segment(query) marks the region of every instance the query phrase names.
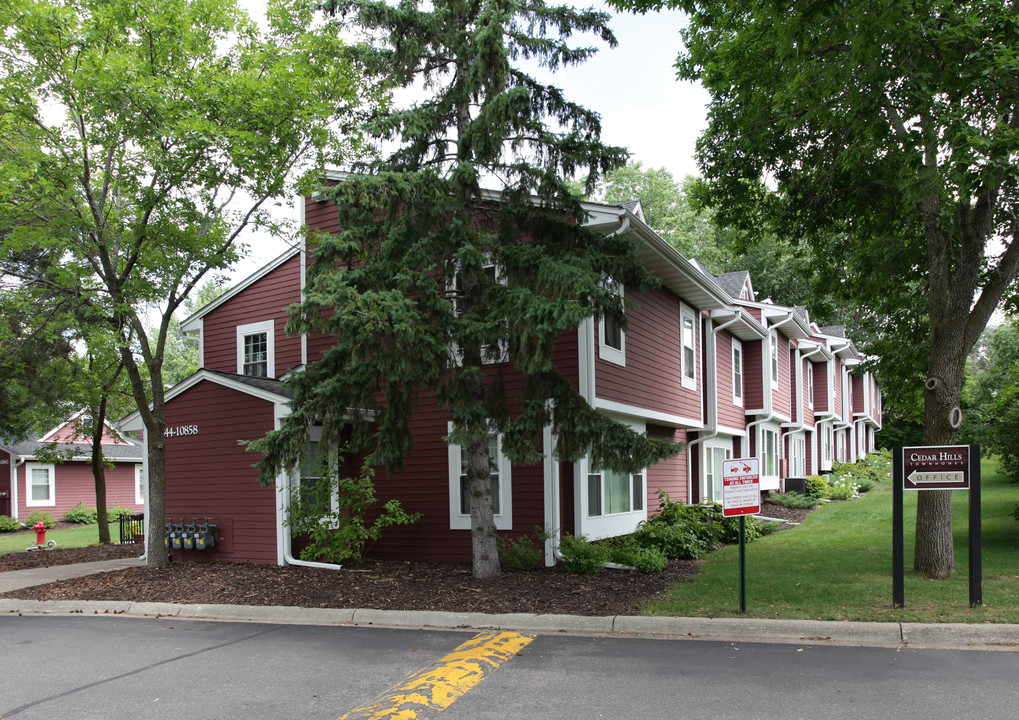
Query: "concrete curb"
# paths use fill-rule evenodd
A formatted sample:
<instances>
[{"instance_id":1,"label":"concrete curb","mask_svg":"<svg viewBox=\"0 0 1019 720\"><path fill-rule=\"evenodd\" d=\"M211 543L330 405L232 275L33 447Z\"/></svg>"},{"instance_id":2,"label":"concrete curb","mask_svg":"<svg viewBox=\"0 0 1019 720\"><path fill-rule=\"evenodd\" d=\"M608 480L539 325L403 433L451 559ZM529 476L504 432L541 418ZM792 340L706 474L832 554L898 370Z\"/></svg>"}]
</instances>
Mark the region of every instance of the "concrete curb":
<instances>
[{"instance_id":1,"label":"concrete curb","mask_svg":"<svg viewBox=\"0 0 1019 720\"><path fill-rule=\"evenodd\" d=\"M0 615L106 616L311 625L446 630L512 630L524 633L629 638L702 640L725 642L748 642L830 646L849 646L1006 651L1019 652L1019 624L931 624L758 619L752 618L699 618L632 616L589 617L565 615L454 613L450 612L304 608L294 607L94 601L43 601L0 598Z\"/></svg>"}]
</instances>

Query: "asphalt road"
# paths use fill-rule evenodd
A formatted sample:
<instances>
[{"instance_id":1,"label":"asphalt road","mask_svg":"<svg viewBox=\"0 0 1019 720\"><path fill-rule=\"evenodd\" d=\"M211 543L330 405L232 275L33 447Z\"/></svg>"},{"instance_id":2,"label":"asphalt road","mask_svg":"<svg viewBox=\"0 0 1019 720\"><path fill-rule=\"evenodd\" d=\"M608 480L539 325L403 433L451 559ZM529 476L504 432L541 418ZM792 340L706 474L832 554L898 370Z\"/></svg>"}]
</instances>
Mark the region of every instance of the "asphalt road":
<instances>
[{"instance_id":1,"label":"asphalt road","mask_svg":"<svg viewBox=\"0 0 1019 720\"><path fill-rule=\"evenodd\" d=\"M0 717L33 720L60 718L145 718L179 720L206 718L376 718L364 707L414 681L413 693L425 693L464 668L461 649L477 632L403 630L99 617L0 616ZM500 661L482 658L480 682L451 699L442 720L513 718L642 718L824 719L1014 717L1019 701L1019 652L831 647L810 645L540 636L523 641ZM437 711L425 710L416 717L433 717ZM441 662L453 658L453 671Z\"/></svg>"}]
</instances>

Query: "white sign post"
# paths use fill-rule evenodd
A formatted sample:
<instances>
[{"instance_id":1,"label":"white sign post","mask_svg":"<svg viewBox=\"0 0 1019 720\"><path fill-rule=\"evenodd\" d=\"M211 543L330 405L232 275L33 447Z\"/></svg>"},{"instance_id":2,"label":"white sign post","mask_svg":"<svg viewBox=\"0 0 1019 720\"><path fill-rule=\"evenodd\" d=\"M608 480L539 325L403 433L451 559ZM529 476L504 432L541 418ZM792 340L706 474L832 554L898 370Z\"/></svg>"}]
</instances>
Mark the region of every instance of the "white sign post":
<instances>
[{"instance_id":1,"label":"white sign post","mask_svg":"<svg viewBox=\"0 0 1019 720\"><path fill-rule=\"evenodd\" d=\"M759 459L755 457L722 461L722 495L723 517L739 517L739 600L741 613L746 613L745 525L746 515L759 514L760 507Z\"/></svg>"}]
</instances>

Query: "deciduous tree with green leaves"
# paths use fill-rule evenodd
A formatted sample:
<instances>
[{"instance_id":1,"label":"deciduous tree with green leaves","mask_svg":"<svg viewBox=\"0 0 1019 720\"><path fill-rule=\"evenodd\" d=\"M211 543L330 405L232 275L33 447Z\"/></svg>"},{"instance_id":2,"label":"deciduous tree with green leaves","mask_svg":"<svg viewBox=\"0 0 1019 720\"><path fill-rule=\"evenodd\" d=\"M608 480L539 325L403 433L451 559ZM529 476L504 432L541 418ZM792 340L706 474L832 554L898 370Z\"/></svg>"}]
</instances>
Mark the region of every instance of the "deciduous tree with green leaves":
<instances>
[{"instance_id":1,"label":"deciduous tree with green leaves","mask_svg":"<svg viewBox=\"0 0 1019 720\"><path fill-rule=\"evenodd\" d=\"M926 336L896 335L898 347L918 350L896 367L922 367L924 442L931 445L953 444L959 432L952 411L959 406L966 358L996 308L1012 293L1019 266L1019 150L1019 4L1014 0L883 0L876 2L733 2L729 0L612 0L615 6L643 11L661 7L681 8L690 15L677 65L681 78L701 81L711 94L709 125L697 146L709 202L724 225L752 232L779 231L814 243L818 260L834 262L858 298L922 314L930 332ZM945 578L954 568L949 491L920 493L916 529L915 572L931 578ZM915 378L884 377L885 382L917 382Z\"/></svg>"},{"instance_id":2,"label":"deciduous tree with green leaves","mask_svg":"<svg viewBox=\"0 0 1019 720\"><path fill-rule=\"evenodd\" d=\"M635 290L654 283L637 261L635 244L626 236L606 236L583 226L585 211L564 180L582 172L590 189L599 174L625 163L626 151L601 144L599 115L566 99L559 89L537 82L518 62L531 59L552 70L587 59L596 50L568 44L573 33L591 33L609 44L615 43L604 13L545 4L542 0L442 0L400 3L338 0L327 5L367 31L377 42L358 57L365 66L394 77L396 85L423 87L429 95L407 108L382 114L368 127L378 139L395 143L394 151L365 173L348 177L329 192L339 212L339 233L313 237L305 300L288 326L291 331L321 330L337 338L337 344L291 381L296 395L284 427L256 446L267 458L261 467L265 483L298 463L306 447L308 426L320 420L333 427L349 420L349 408L374 411L353 434L376 441L368 462L398 469L414 445L409 420L428 395L450 414L453 428L447 440L465 449L469 484L473 572L479 578L500 574L490 479L489 435L500 434L505 452L513 462L536 463L544 427L554 428L558 456L571 460L588 453L597 467L634 470L678 451L675 445L647 438L595 411L556 367L551 353L560 336L594 315L609 315L625 323L622 302L607 277ZM519 395L508 395L504 382L512 371L524 376ZM323 439L338 435L326 428Z\"/></svg>"},{"instance_id":3,"label":"deciduous tree with green leaves","mask_svg":"<svg viewBox=\"0 0 1019 720\"><path fill-rule=\"evenodd\" d=\"M86 308L91 322L102 322L119 352L148 437L149 526L148 557L150 566L164 565L165 423L163 364L168 326L175 310L208 273L229 266L238 256L240 234L252 228L281 232L267 211L268 205L292 191L299 173L345 159L349 140L335 129L352 125L362 101L361 76L342 58L343 44L306 0L284 0L270 4L265 34L230 0L11 0L0 7L0 114L10 125L7 172L18 177L18 183L0 182L0 207L4 208L3 258L28 250L46 253L62 270L58 276L22 278L26 282L41 282ZM152 328L150 312L159 318Z\"/></svg>"}]
</instances>

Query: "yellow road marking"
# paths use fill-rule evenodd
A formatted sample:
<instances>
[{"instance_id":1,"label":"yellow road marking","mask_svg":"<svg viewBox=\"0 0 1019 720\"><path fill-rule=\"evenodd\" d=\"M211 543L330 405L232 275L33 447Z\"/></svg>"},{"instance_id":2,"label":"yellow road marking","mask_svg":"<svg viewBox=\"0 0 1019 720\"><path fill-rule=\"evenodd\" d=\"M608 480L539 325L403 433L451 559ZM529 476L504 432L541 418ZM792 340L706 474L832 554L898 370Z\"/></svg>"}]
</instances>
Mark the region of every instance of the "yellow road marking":
<instances>
[{"instance_id":1,"label":"yellow road marking","mask_svg":"<svg viewBox=\"0 0 1019 720\"><path fill-rule=\"evenodd\" d=\"M482 633L461 645L452 652L411 677L409 681L386 692L369 705L352 711L342 716L339 720L419 720L430 717L445 709L483 680L486 673L498 668L532 641L534 637L511 632Z\"/></svg>"}]
</instances>

